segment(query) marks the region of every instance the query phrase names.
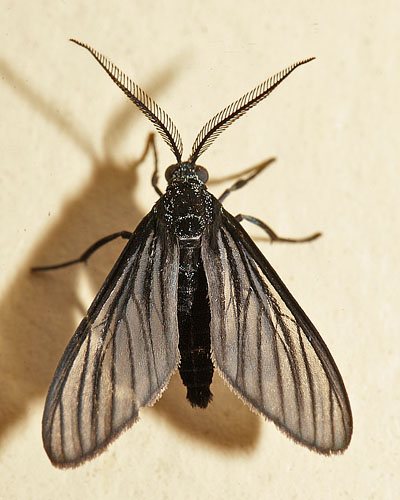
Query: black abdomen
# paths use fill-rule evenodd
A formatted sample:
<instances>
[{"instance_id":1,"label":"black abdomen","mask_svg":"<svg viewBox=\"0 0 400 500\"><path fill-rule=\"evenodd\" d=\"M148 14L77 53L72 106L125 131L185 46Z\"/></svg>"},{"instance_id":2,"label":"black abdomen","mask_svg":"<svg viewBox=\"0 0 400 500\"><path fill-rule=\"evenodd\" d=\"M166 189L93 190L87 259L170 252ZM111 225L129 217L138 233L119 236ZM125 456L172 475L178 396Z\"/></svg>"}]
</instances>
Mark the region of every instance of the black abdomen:
<instances>
[{"instance_id":1,"label":"black abdomen","mask_svg":"<svg viewBox=\"0 0 400 500\"><path fill-rule=\"evenodd\" d=\"M178 287L178 314L179 336L179 347L181 358L179 370L182 380L187 389L187 398L192 406L206 407L213 397L210 389L213 373L213 365L211 360L210 341L210 312L207 283L200 254L200 248L182 248L180 252L180 261Z\"/></svg>"}]
</instances>

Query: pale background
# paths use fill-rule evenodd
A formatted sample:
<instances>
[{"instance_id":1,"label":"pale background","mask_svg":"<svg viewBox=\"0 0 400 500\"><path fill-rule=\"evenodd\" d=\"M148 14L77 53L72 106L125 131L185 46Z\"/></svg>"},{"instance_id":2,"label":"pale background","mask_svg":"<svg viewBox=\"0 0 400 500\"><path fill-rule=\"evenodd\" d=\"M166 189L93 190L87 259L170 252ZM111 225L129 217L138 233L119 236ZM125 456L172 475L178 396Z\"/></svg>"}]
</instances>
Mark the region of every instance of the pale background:
<instances>
[{"instance_id":1,"label":"pale background","mask_svg":"<svg viewBox=\"0 0 400 500\"><path fill-rule=\"evenodd\" d=\"M3 0L1 10L0 51L1 250L0 261L0 498L8 499L126 498L131 499L255 499L262 498L387 499L399 496L400 434L399 303L399 93L399 16L398 1L255 1L251 2L213 1L58 1L12 2ZM124 245L117 241L97 254L88 265L38 276L29 274L30 265L55 262L77 256L96 239L121 229L132 230L157 199L150 183L152 164L150 157L135 167L152 126L128 101L87 52L67 41L70 36L86 42L105 54L153 96L171 116L182 134L188 155L195 135L209 117L268 77L299 59L315 55L317 60L296 70L270 97L224 133L201 159L214 181L232 175L274 155L278 160L261 177L226 200L227 210L252 214L265 220L283 236L302 236L321 229L323 238L306 245L269 245L257 227L246 227L321 332L343 374L355 417L353 441L344 455L326 458L295 444L270 424L250 412L215 376L213 405L205 411L190 409L180 379L175 376L158 404L141 412L141 420L97 459L75 470L61 471L52 467L41 445L40 423L46 392L61 354L99 286ZM160 165L163 169L175 159L159 138ZM232 180L209 186L217 196Z\"/></svg>"}]
</instances>

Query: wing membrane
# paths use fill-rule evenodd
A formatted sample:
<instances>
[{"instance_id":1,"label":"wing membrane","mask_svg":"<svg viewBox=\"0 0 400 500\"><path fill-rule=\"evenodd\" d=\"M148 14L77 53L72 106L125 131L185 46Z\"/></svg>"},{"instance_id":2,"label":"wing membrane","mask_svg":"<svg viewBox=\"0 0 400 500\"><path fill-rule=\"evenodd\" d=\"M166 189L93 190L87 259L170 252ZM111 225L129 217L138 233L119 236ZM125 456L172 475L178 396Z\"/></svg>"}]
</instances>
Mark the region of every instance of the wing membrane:
<instances>
[{"instance_id":1,"label":"wing membrane","mask_svg":"<svg viewBox=\"0 0 400 500\"><path fill-rule=\"evenodd\" d=\"M156 226L154 215L151 211L134 233L67 347L58 367L48 394L43 419L43 437L45 448L52 462L61 467L74 466L99 452L125 428L137 420L139 408L153 403L161 394L178 363L177 287L178 259L177 242L168 240L167 234L162 234L160 223Z\"/></svg>"},{"instance_id":2,"label":"wing membrane","mask_svg":"<svg viewBox=\"0 0 400 500\"><path fill-rule=\"evenodd\" d=\"M211 341L215 365L230 387L237 393L257 412L271 419L294 439L311 448L323 453L343 451L349 444L352 431L352 418L347 394L339 372L327 347L310 321L267 261L238 222L228 212L222 211L221 220L215 229L217 236L203 240L202 255L209 288L211 315Z\"/></svg>"}]
</instances>

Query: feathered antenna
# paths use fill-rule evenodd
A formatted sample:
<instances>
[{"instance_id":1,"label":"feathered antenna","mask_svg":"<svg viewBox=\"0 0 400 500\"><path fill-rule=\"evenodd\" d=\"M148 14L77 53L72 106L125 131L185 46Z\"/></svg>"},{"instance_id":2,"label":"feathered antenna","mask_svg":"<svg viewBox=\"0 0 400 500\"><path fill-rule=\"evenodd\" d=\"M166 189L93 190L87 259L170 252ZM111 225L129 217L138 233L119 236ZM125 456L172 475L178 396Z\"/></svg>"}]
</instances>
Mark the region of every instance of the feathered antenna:
<instances>
[{"instance_id":1,"label":"feathered antenna","mask_svg":"<svg viewBox=\"0 0 400 500\"><path fill-rule=\"evenodd\" d=\"M74 39L69 39L73 42L83 47L89 51L118 86L128 97L147 117L155 126L155 127L176 157L178 163L181 161L183 146L181 137L179 133L168 114L163 110L136 84L131 80L116 66L103 55L86 44Z\"/></svg>"},{"instance_id":2,"label":"feathered antenna","mask_svg":"<svg viewBox=\"0 0 400 500\"><path fill-rule=\"evenodd\" d=\"M200 131L192 147L192 153L188 161L195 164L201 154L203 154L214 141L227 127L266 97L292 72L299 66L309 62L316 58L312 57L301 61L294 64L273 76L222 110L206 123Z\"/></svg>"}]
</instances>

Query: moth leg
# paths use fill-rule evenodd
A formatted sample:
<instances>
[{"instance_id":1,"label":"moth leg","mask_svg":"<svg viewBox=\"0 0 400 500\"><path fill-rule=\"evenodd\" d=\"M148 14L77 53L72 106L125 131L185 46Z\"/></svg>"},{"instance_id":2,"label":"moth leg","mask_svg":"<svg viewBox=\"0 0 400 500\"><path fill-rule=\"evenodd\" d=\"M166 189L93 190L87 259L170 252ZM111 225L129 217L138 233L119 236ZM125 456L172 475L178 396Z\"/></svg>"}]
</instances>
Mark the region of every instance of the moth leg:
<instances>
[{"instance_id":1,"label":"moth leg","mask_svg":"<svg viewBox=\"0 0 400 500\"><path fill-rule=\"evenodd\" d=\"M253 179L259 174L267 167L273 162L275 161L275 158L271 158L258 165L249 169L246 173L250 172L250 175L246 178L241 178L233 184L230 188L226 189L218 199L222 203L230 193L241 188L246 185L249 181Z\"/></svg>"},{"instance_id":2,"label":"moth leg","mask_svg":"<svg viewBox=\"0 0 400 500\"><path fill-rule=\"evenodd\" d=\"M271 242L280 241L278 242L296 243L307 242L312 241L321 236L322 232L316 232L309 236L301 238L285 238L278 236L276 232L270 227L266 224L257 218L248 215L238 214L235 218L240 222L244 220L248 221L260 227L267 233L270 238Z\"/></svg>"},{"instance_id":3,"label":"moth leg","mask_svg":"<svg viewBox=\"0 0 400 500\"><path fill-rule=\"evenodd\" d=\"M57 269L67 267L79 263L87 261L91 255L101 247L110 242L120 237L125 239L129 239L133 233L126 231L120 231L120 232L109 235L100 239L90 246L79 258L59 264L46 266L42 266L32 267L30 271L44 271Z\"/></svg>"}]
</instances>

